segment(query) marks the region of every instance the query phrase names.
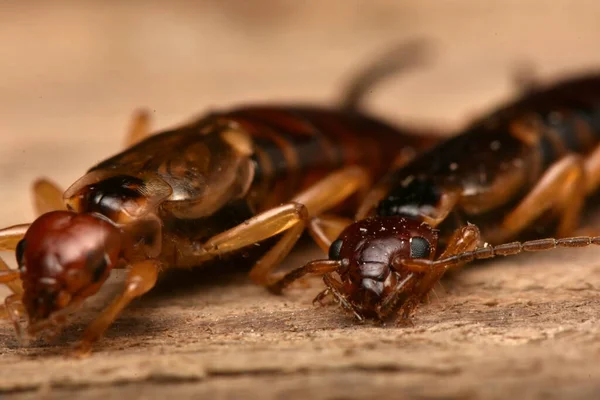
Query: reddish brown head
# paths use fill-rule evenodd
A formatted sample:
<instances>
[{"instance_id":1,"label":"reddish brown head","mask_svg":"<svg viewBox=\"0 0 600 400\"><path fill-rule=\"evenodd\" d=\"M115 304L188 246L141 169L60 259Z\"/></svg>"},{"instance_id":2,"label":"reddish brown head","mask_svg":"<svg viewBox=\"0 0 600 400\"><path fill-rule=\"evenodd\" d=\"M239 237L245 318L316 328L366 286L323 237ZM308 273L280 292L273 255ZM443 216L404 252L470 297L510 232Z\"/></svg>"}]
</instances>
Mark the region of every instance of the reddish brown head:
<instances>
[{"instance_id":1,"label":"reddish brown head","mask_svg":"<svg viewBox=\"0 0 600 400\"><path fill-rule=\"evenodd\" d=\"M374 217L359 221L347 227L330 247L329 256L330 260L338 260L341 266L338 270L342 285L336 290L353 309L356 314L362 317L379 319L381 306L389 295L397 290L399 285L415 285L410 280L412 273L394 267L393 259L423 258L432 259L436 252L438 240L438 232L425 223L406 217L394 216L392 217Z\"/></svg>"},{"instance_id":2,"label":"reddish brown head","mask_svg":"<svg viewBox=\"0 0 600 400\"><path fill-rule=\"evenodd\" d=\"M81 214L65 211L56 211L42 215L30 226L24 238L18 245L16 252L17 261L19 265L24 288L23 302L31 325L45 320L53 314L97 292L108 276L112 267L118 262L121 248L121 235L119 229L103 218L94 214Z\"/></svg>"}]
</instances>

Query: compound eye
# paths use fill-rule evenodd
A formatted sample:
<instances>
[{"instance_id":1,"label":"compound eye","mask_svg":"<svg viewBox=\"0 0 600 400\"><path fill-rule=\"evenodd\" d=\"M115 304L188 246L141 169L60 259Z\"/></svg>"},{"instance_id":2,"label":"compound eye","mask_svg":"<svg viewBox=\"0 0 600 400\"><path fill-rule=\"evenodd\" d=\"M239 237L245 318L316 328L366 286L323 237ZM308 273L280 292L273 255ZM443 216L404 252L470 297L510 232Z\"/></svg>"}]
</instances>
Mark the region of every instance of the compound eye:
<instances>
[{"instance_id":1,"label":"compound eye","mask_svg":"<svg viewBox=\"0 0 600 400\"><path fill-rule=\"evenodd\" d=\"M411 258L415 259L418 258L428 258L431 250L429 242L425 239L421 237L412 237L410 240L410 246Z\"/></svg>"},{"instance_id":2,"label":"compound eye","mask_svg":"<svg viewBox=\"0 0 600 400\"><path fill-rule=\"evenodd\" d=\"M15 252L16 260L19 265L21 265L23 258L26 245L25 239L21 239L23 240L19 241L16 247Z\"/></svg>"},{"instance_id":3,"label":"compound eye","mask_svg":"<svg viewBox=\"0 0 600 400\"><path fill-rule=\"evenodd\" d=\"M329 259L332 260L339 260L340 258L340 254L341 248L343 244L343 240L339 239L336 239L331 245L329 249Z\"/></svg>"}]
</instances>

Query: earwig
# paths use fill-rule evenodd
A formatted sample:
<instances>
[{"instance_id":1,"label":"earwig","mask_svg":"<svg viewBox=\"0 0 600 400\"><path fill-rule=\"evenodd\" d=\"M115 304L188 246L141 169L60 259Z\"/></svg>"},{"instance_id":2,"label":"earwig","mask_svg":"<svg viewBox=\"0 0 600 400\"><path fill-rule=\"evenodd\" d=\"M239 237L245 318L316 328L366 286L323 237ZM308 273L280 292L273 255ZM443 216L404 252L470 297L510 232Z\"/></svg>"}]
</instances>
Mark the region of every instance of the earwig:
<instances>
[{"instance_id":1,"label":"earwig","mask_svg":"<svg viewBox=\"0 0 600 400\"><path fill-rule=\"evenodd\" d=\"M529 251L538 251L561 247L581 247L600 243L598 237L571 237L579 226L579 217L586 198L597 190L600 183L600 74L560 82L546 89L530 85L521 98L475 121L459 134L423 153L405 165L391 170L366 196L355 217L355 222L339 217L319 216L310 221L310 233L322 249L329 252L328 260L315 260L291 272L269 288L277 294L295 280L307 274L323 275L327 289L316 297L319 302L329 293L359 320L370 319L381 322L396 316L399 324L408 319L448 269L476 260ZM543 239L521 242L553 231L557 239Z\"/></svg>"},{"instance_id":2,"label":"earwig","mask_svg":"<svg viewBox=\"0 0 600 400\"><path fill-rule=\"evenodd\" d=\"M249 275L255 283L266 286L274 281L274 269L289 252L302 233L309 218L344 204L351 198L366 191L374 178L379 177L395 162L402 162L440 140L431 135L418 136L369 117L352 109L357 103L357 93L365 92L365 86L358 83L344 109L332 110L312 107L254 106L213 113L172 130L152 135L148 134L148 116L143 113L137 114L128 136L128 149L96 165L64 192L47 180L40 180L34 186L35 204L40 217L31 223L0 230L0 250L14 250L19 267L15 272L0 261L0 283L6 283L13 293L5 301L5 311L22 340L42 334L54 336L66 322L67 315L101 288L113 269L129 268L125 289L86 329L75 353L86 354L128 304L154 287L160 272L167 269L196 267L238 254L240 250L273 238L278 239L272 247L263 246L259 255L240 264L254 263ZM408 46L402 57L410 63L415 46Z\"/></svg>"}]
</instances>

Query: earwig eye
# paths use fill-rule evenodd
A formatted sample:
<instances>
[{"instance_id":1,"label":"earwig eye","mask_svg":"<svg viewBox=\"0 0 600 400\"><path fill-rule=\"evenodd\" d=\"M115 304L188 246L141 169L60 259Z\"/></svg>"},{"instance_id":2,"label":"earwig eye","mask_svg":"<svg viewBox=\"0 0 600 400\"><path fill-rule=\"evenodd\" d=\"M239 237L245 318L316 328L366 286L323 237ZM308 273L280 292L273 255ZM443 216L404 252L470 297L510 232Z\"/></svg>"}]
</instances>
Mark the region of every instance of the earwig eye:
<instances>
[{"instance_id":1,"label":"earwig eye","mask_svg":"<svg viewBox=\"0 0 600 400\"><path fill-rule=\"evenodd\" d=\"M412 237L410 240L410 254L412 259L419 258L427 258L430 254L430 246L429 242L425 239L421 237Z\"/></svg>"},{"instance_id":2,"label":"earwig eye","mask_svg":"<svg viewBox=\"0 0 600 400\"><path fill-rule=\"evenodd\" d=\"M16 260L19 265L23 262L22 261L23 258L26 245L26 243L24 239L20 241L19 241L16 247L15 252Z\"/></svg>"},{"instance_id":3,"label":"earwig eye","mask_svg":"<svg viewBox=\"0 0 600 400\"><path fill-rule=\"evenodd\" d=\"M330 260L339 260L341 248L343 244L343 240L341 239L336 239L331 245L329 249L329 253L328 255Z\"/></svg>"}]
</instances>

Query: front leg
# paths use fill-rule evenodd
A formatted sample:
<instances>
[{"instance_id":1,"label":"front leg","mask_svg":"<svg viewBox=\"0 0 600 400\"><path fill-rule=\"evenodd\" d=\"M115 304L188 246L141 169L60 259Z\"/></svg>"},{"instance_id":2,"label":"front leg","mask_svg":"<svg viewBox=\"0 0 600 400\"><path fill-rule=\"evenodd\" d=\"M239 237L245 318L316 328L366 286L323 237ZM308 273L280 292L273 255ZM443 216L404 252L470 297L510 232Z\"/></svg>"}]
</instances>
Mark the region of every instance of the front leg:
<instances>
[{"instance_id":1,"label":"front leg","mask_svg":"<svg viewBox=\"0 0 600 400\"><path fill-rule=\"evenodd\" d=\"M25 312L22 301L21 295L14 294L7 296L4 302L3 308L5 316L12 322L17 336L21 342L25 343L28 339L25 329L22 328L21 321L23 316Z\"/></svg>"},{"instance_id":2,"label":"front leg","mask_svg":"<svg viewBox=\"0 0 600 400\"><path fill-rule=\"evenodd\" d=\"M345 310L353 314L358 321L363 322L365 319L359 309L346 298L343 293L342 283L336 279L331 276L331 273L328 273L323 276L323 280L326 286L329 291L333 296Z\"/></svg>"},{"instance_id":3,"label":"front leg","mask_svg":"<svg viewBox=\"0 0 600 400\"><path fill-rule=\"evenodd\" d=\"M392 264L393 268L399 271L403 269L413 272L409 276L415 276L416 280L415 284L408 289L401 284L399 290L395 290L389 295L391 299L386 299L385 303L390 305L382 311L384 316L389 315L394 309L393 305L398 303L402 296L407 296L400 306L398 311L399 317L398 323L402 323L412 315L415 309L429 293L447 270L449 266L445 264L437 264L434 260L422 259L393 259ZM446 248L438 259L445 259L454 255L474 250L481 241L481 237L479 229L475 225L469 224L456 230L451 237Z\"/></svg>"},{"instance_id":4,"label":"front leg","mask_svg":"<svg viewBox=\"0 0 600 400\"><path fill-rule=\"evenodd\" d=\"M0 251L14 251L24 235L30 224L23 224L10 227L0 230ZM20 281L20 275L19 271L10 269L0 256L0 283L5 284L15 295L20 295L24 292Z\"/></svg>"},{"instance_id":5,"label":"front leg","mask_svg":"<svg viewBox=\"0 0 600 400\"><path fill-rule=\"evenodd\" d=\"M99 340L108 328L130 302L146 293L155 286L157 279L159 267L158 261L154 260L148 260L134 264L129 271L124 290L87 328L84 333L81 341L75 349L75 356L86 356L91 350L93 344Z\"/></svg>"},{"instance_id":6,"label":"front leg","mask_svg":"<svg viewBox=\"0 0 600 400\"><path fill-rule=\"evenodd\" d=\"M21 224L8 227L0 230L0 251L12 251L16 249L19 242L25 235L26 232L30 225L31 224Z\"/></svg>"},{"instance_id":7,"label":"front leg","mask_svg":"<svg viewBox=\"0 0 600 400\"><path fill-rule=\"evenodd\" d=\"M4 261L1 257L0 259L0 284L4 284L10 289L12 293L18 295L22 295L23 289L20 280L20 271L10 269L8 265Z\"/></svg>"}]
</instances>

